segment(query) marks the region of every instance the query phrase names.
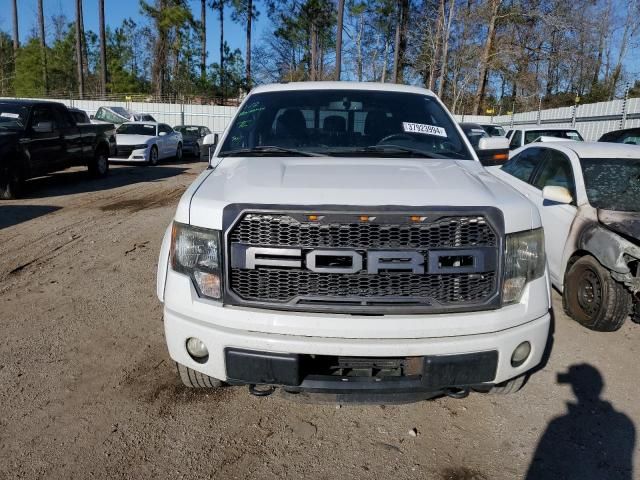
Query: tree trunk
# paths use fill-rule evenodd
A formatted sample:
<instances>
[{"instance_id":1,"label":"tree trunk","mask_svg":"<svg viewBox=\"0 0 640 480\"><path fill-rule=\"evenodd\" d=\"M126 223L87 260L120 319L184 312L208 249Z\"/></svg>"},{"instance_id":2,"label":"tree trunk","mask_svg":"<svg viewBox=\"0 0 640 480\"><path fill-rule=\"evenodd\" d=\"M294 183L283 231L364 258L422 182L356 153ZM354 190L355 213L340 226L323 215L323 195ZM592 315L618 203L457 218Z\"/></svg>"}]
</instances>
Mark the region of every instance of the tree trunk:
<instances>
[{"instance_id":1,"label":"tree trunk","mask_svg":"<svg viewBox=\"0 0 640 480\"><path fill-rule=\"evenodd\" d=\"M316 78L317 56L317 26L314 20L311 24L310 35L310 80L315 82Z\"/></svg>"},{"instance_id":2,"label":"tree trunk","mask_svg":"<svg viewBox=\"0 0 640 480\"><path fill-rule=\"evenodd\" d=\"M405 56L406 48L406 34L408 18L409 0L397 0L398 10L398 14L396 26L395 44L394 53L393 83L404 83L404 77Z\"/></svg>"},{"instance_id":3,"label":"tree trunk","mask_svg":"<svg viewBox=\"0 0 640 480\"><path fill-rule=\"evenodd\" d=\"M385 83L386 81L387 69L387 62L389 51L389 42L387 38L385 38L385 42L383 58L382 61L383 61L381 77L381 83Z\"/></svg>"},{"instance_id":4,"label":"tree trunk","mask_svg":"<svg viewBox=\"0 0 640 480\"><path fill-rule=\"evenodd\" d=\"M14 59L17 55L17 52L20 45L19 40L18 13L17 0L13 0L13 45Z\"/></svg>"},{"instance_id":5,"label":"tree trunk","mask_svg":"<svg viewBox=\"0 0 640 480\"><path fill-rule=\"evenodd\" d=\"M81 18L82 13L81 0L76 0L76 49L77 74L78 80L78 90L80 99L84 99L84 82L82 41L83 37L83 32L81 28L82 23Z\"/></svg>"},{"instance_id":6,"label":"tree trunk","mask_svg":"<svg viewBox=\"0 0 640 480\"><path fill-rule=\"evenodd\" d=\"M89 69L88 54L85 34L84 21L83 0L80 0L79 4L80 6L80 30L82 34L81 41L82 50L83 72L84 79L89 79Z\"/></svg>"},{"instance_id":7,"label":"tree trunk","mask_svg":"<svg viewBox=\"0 0 640 480\"><path fill-rule=\"evenodd\" d=\"M450 5L446 28L444 29L442 53L442 61L441 65L438 89L438 96L442 99L445 89L446 77L448 66L448 53L451 25L454 15L455 1L451 0Z\"/></svg>"},{"instance_id":8,"label":"tree trunk","mask_svg":"<svg viewBox=\"0 0 640 480\"><path fill-rule=\"evenodd\" d=\"M358 31L356 39L357 59L357 77L359 82L363 82L363 64L362 43L362 39L364 28L364 14L360 14Z\"/></svg>"},{"instance_id":9,"label":"tree trunk","mask_svg":"<svg viewBox=\"0 0 640 480\"><path fill-rule=\"evenodd\" d=\"M225 97L225 77L224 54L224 0L219 0L218 8L219 12L220 36L220 88L221 92L222 102L224 105Z\"/></svg>"},{"instance_id":10,"label":"tree trunk","mask_svg":"<svg viewBox=\"0 0 640 480\"><path fill-rule=\"evenodd\" d=\"M253 8L253 0L248 0L247 5L247 13L246 36L246 74L247 88L251 89L252 82L251 77L251 48L252 30Z\"/></svg>"},{"instance_id":11,"label":"tree trunk","mask_svg":"<svg viewBox=\"0 0 640 480\"><path fill-rule=\"evenodd\" d=\"M335 80L339 81L341 77L341 67L342 45L343 28L344 8L344 0L338 0L337 24L336 47L336 61Z\"/></svg>"},{"instance_id":12,"label":"tree trunk","mask_svg":"<svg viewBox=\"0 0 640 480\"><path fill-rule=\"evenodd\" d=\"M38 0L38 11L39 31L40 41L41 55L42 73L43 85L45 96L48 92L47 60L46 42L45 31L44 15L43 10L43 0Z\"/></svg>"},{"instance_id":13,"label":"tree trunk","mask_svg":"<svg viewBox=\"0 0 640 480\"><path fill-rule=\"evenodd\" d=\"M99 0L99 25L100 47L100 54L101 76L100 82L101 86L101 95L104 97L107 91L107 70L106 47L105 19L104 14L104 0Z\"/></svg>"},{"instance_id":14,"label":"tree trunk","mask_svg":"<svg viewBox=\"0 0 640 480\"><path fill-rule=\"evenodd\" d=\"M206 59L207 55L206 44L206 0L201 0L201 47L200 70L200 76L203 83L206 79Z\"/></svg>"},{"instance_id":15,"label":"tree trunk","mask_svg":"<svg viewBox=\"0 0 640 480\"><path fill-rule=\"evenodd\" d=\"M438 57L440 54L440 47L441 49L440 40L444 29L445 15L445 0L440 0L435 35L435 44L429 72L429 76L428 89L433 91L435 87L436 75L436 66L438 63Z\"/></svg>"},{"instance_id":16,"label":"tree trunk","mask_svg":"<svg viewBox=\"0 0 640 480\"><path fill-rule=\"evenodd\" d=\"M474 100L473 110L473 114L478 115L483 101L484 101L489 69L489 64L493 47L493 43L495 36L495 26L500 6L502 0L490 0L491 4L491 15L489 23L488 31L481 61L478 90Z\"/></svg>"},{"instance_id":17,"label":"tree trunk","mask_svg":"<svg viewBox=\"0 0 640 480\"><path fill-rule=\"evenodd\" d=\"M152 82L155 88L155 92L158 101L161 101L164 91L166 71L167 55L166 47L167 39L167 32L166 27L162 26L157 18L154 24L157 32L157 36L155 40L154 51L154 59L152 63ZM156 6L160 12L165 7L166 0L157 0Z\"/></svg>"}]
</instances>

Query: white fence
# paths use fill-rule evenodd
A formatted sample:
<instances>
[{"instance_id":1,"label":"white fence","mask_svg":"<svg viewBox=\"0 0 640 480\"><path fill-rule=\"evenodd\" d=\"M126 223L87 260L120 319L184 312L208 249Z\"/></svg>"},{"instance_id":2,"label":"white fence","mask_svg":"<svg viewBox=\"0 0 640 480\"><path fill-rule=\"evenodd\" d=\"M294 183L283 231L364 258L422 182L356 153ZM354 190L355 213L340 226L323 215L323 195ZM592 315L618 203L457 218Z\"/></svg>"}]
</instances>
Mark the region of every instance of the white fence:
<instances>
[{"instance_id":1,"label":"white fence","mask_svg":"<svg viewBox=\"0 0 640 480\"><path fill-rule=\"evenodd\" d=\"M188 104L150 103L145 102L119 101L75 100L56 100L55 101L63 103L68 106L81 109L92 115L102 106L120 106L139 113L149 113L159 122L166 123L171 126L182 125L200 125L209 127L213 133L222 133L235 114L238 107Z\"/></svg>"},{"instance_id":2,"label":"white fence","mask_svg":"<svg viewBox=\"0 0 640 480\"><path fill-rule=\"evenodd\" d=\"M455 116L459 121L474 122L489 122L502 125L507 129L516 126L556 126L576 128L587 141L596 141L605 133L619 129L640 127L640 97L624 100L617 100L567 107L497 116L482 116L460 115Z\"/></svg>"}]
</instances>

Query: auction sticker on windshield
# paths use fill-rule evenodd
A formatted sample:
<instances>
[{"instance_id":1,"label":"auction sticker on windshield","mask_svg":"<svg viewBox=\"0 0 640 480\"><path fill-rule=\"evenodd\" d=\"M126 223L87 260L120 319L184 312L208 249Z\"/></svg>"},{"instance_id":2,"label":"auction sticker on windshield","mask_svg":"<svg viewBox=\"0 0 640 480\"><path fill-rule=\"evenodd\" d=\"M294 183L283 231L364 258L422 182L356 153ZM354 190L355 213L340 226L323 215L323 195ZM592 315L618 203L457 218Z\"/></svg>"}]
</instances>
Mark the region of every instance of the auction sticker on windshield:
<instances>
[{"instance_id":1,"label":"auction sticker on windshield","mask_svg":"<svg viewBox=\"0 0 640 480\"><path fill-rule=\"evenodd\" d=\"M447 134L444 128L426 124L403 122L403 129L405 132L426 134L427 135L432 135L444 137L447 137Z\"/></svg>"},{"instance_id":2,"label":"auction sticker on windshield","mask_svg":"<svg viewBox=\"0 0 640 480\"><path fill-rule=\"evenodd\" d=\"M17 119L20 117L19 114L8 112L2 112L1 114L0 112L0 117L8 118Z\"/></svg>"}]
</instances>

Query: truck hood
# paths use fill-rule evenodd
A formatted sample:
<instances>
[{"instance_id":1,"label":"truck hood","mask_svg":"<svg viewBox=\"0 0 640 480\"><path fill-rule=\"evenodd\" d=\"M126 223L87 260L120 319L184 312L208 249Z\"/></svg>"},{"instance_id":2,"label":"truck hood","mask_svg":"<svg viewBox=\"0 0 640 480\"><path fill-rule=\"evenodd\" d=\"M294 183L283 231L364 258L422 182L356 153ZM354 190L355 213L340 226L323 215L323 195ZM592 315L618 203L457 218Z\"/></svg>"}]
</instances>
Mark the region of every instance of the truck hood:
<instances>
[{"instance_id":1,"label":"truck hood","mask_svg":"<svg viewBox=\"0 0 640 480\"><path fill-rule=\"evenodd\" d=\"M221 229L222 223L222 209L231 203L258 204L309 205L402 206L428 207L433 206L494 206L503 211L508 232L531 229L541 225L536 209L526 198L485 170L478 162L428 159L332 158L316 158L233 157L223 159L214 171L205 172L185 194L178 208L176 220L207 228Z\"/></svg>"},{"instance_id":2,"label":"truck hood","mask_svg":"<svg viewBox=\"0 0 640 480\"><path fill-rule=\"evenodd\" d=\"M118 145L127 146L134 145L143 144L152 139L156 137L152 136L140 135L128 134L116 134L116 140Z\"/></svg>"}]
</instances>

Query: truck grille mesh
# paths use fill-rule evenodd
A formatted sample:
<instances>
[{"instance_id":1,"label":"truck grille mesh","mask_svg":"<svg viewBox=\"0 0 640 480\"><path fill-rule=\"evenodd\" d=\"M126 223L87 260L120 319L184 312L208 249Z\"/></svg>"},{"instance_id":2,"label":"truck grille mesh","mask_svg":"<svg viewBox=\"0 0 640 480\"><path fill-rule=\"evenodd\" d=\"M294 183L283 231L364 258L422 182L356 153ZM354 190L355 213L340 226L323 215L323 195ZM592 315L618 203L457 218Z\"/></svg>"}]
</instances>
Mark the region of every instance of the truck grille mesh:
<instances>
[{"instance_id":1,"label":"truck grille mesh","mask_svg":"<svg viewBox=\"0 0 640 480\"><path fill-rule=\"evenodd\" d=\"M426 224L377 224L373 223L325 224L310 222L300 222L287 215L257 214L249 213L233 228L229 241L260 246L287 246L317 248L322 247L363 248L437 248L479 246L497 246L496 235L483 217L445 217Z\"/></svg>"},{"instance_id":2,"label":"truck grille mesh","mask_svg":"<svg viewBox=\"0 0 640 480\"><path fill-rule=\"evenodd\" d=\"M408 272L382 272L377 274L313 272L304 268L292 268L259 266L255 269L229 268L228 287L236 296L236 303L284 305L297 310L311 309L319 305L357 305L374 310L376 305L393 306L419 305L424 307L457 308L484 303L496 293L499 284L497 271L464 273L413 274ZM372 222L359 222L354 214L349 221L340 222L336 221L312 222L303 217L277 213L246 213L232 226L227 236L228 243L260 247L288 247L305 249L336 248L354 249L366 256L367 249L399 249L416 250L426 255L430 249L489 247L499 247L499 238L484 216L436 216L414 224L406 217L406 223Z\"/></svg>"}]
</instances>

